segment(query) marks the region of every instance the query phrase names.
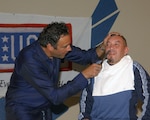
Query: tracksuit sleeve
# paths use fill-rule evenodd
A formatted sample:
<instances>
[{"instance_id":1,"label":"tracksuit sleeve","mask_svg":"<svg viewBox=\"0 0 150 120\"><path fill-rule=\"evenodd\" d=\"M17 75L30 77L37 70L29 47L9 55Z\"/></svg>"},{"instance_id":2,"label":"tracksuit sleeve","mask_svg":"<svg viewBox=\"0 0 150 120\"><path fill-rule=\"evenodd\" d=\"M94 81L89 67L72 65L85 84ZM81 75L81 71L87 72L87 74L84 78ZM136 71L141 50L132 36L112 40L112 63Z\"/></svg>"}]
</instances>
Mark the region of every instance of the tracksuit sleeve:
<instances>
[{"instance_id":1,"label":"tracksuit sleeve","mask_svg":"<svg viewBox=\"0 0 150 120\"><path fill-rule=\"evenodd\" d=\"M80 105L80 112L78 118L78 120L84 120L82 119L86 118L90 120L91 119L90 115L92 108L93 103L92 92L93 83L93 79L90 79L89 82L88 87L85 88L82 92L79 105Z\"/></svg>"},{"instance_id":2,"label":"tracksuit sleeve","mask_svg":"<svg viewBox=\"0 0 150 120\"><path fill-rule=\"evenodd\" d=\"M141 116L139 116L137 120L149 120L150 118L150 77L146 71L139 63L135 63L136 69L134 70L135 74L135 88L137 92L138 96L138 99L142 101L143 103L142 107L142 111Z\"/></svg>"}]
</instances>

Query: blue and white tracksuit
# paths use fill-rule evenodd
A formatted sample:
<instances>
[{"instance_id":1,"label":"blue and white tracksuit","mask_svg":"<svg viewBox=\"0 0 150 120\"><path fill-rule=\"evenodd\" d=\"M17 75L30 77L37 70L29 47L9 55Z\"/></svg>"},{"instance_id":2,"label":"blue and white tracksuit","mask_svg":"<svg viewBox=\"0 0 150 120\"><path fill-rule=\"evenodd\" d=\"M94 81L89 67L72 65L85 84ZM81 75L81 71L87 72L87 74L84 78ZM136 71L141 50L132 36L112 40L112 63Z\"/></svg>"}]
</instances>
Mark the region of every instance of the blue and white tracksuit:
<instances>
[{"instance_id":1,"label":"blue and white tracksuit","mask_svg":"<svg viewBox=\"0 0 150 120\"><path fill-rule=\"evenodd\" d=\"M150 100L149 96L150 92L150 77L143 67L138 63L135 61L133 62L134 78L134 90L129 90L123 91L113 94L102 96L94 96L92 95L93 89L94 80L92 78L89 82L89 86L83 90L81 97L80 104L80 109L79 120L82 120L83 118L87 118L90 120L150 120ZM137 104L140 100L143 104L142 105L142 112L140 116L138 118L137 115Z\"/></svg>"}]
</instances>

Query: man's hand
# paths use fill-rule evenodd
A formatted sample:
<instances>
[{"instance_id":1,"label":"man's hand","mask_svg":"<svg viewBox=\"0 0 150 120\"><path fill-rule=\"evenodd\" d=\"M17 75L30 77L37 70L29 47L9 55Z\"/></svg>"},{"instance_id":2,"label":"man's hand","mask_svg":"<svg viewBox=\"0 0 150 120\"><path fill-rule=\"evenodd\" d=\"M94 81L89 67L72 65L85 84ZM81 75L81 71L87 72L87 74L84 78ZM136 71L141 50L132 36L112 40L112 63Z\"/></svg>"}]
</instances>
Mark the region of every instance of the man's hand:
<instances>
[{"instance_id":1,"label":"man's hand","mask_svg":"<svg viewBox=\"0 0 150 120\"><path fill-rule=\"evenodd\" d=\"M116 35L120 36L120 33L116 32L110 32L105 38L103 41L104 42L104 46L106 46L108 39L112 36L118 36Z\"/></svg>"},{"instance_id":2,"label":"man's hand","mask_svg":"<svg viewBox=\"0 0 150 120\"><path fill-rule=\"evenodd\" d=\"M85 69L82 71L83 76L87 79L97 76L101 69L101 65L99 64L93 63L93 64L89 66Z\"/></svg>"}]
</instances>

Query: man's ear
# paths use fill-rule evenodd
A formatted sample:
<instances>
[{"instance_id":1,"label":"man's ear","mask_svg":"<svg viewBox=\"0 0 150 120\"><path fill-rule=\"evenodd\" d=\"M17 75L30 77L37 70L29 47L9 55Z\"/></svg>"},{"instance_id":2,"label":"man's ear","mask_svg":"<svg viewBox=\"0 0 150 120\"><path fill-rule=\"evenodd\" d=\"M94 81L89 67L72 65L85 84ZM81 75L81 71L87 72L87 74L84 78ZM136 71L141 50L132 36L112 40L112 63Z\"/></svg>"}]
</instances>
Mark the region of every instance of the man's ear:
<instances>
[{"instance_id":1,"label":"man's ear","mask_svg":"<svg viewBox=\"0 0 150 120\"><path fill-rule=\"evenodd\" d=\"M129 48L127 46L125 49L125 55L127 55L129 51Z\"/></svg>"},{"instance_id":2,"label":"man's ear","mask_svg":"<svg viewBox=\"0 0 150 120\"><path fill-rule=\"evenodd\" d=\"M47 45L47 48L51 50L51 49L55 49L54 48L49 42Z\"/></svg>"}]
</instances>

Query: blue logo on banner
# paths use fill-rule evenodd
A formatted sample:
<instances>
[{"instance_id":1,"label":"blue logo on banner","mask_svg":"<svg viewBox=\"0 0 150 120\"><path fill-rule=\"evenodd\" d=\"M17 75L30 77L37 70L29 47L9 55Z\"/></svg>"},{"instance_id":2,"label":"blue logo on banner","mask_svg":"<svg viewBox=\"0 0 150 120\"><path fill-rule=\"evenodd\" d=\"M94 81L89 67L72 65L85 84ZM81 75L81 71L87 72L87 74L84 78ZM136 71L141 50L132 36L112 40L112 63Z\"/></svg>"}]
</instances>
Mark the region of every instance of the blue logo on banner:
<instances>
[{"instance_id":1,"label":"blue logo on banner","mask_svg":"<svg viewBox=\"0 0 150 120\"><path fill-rule=\"evenodd\" d=\"M10 32L0 32L0 40L1 38L0 45L1 50L0 54L1 58L0 59L0 64L13 64L15 60L16 57L21 49L30 44L36 40L37 40L39 33L40 32L16 32L18 33Z\"/></svg>"}]
</instances>

